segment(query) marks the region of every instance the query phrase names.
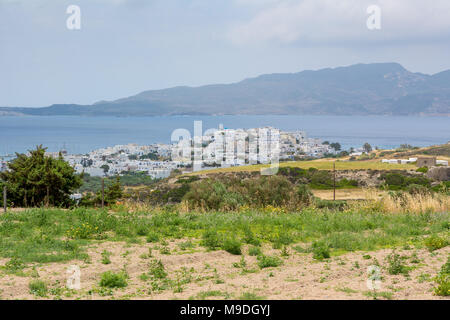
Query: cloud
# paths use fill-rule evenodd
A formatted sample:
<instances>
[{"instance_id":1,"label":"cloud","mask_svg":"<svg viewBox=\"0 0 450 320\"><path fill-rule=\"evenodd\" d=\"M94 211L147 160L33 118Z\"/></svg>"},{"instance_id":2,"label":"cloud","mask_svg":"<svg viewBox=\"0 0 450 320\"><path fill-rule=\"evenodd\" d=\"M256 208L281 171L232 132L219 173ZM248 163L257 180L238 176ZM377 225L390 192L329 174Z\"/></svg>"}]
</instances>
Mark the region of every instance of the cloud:
<instances>
[{"instance_id":1,"label":"cloud","mask_svg":"<svg viewBox=\"0 0 450 320\"><path fill-rule=\"evenodd\" d=\"M237 23L228 30L227 36L233 43L241 45L279 42L283 44L299 43L304 44L324 44L360 42L365 43L370 42L421 41L430 41L430 39L437 39L448 38L450 33L450 0L436 0L429 2L418 0L319 0L275 0L270 2L260 10L249 21ZM371 31L367 29L366 22L369 16L366 10L370 5L378 5L381 9L381 30ZM241 3L250 3L254 0L235 0Z\"/></svg>"}]
</instances>

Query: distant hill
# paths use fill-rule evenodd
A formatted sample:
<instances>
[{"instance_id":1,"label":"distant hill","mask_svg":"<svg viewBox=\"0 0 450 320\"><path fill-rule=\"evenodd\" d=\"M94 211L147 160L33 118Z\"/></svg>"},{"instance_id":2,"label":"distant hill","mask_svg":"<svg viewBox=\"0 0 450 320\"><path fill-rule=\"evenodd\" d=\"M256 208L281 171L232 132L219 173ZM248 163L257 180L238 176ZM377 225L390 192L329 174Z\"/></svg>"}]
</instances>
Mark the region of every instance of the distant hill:
<instances>
[{"instance_id":1,"label":"distant hill","mask_svg":"<svg viewBox=\"0 0 450 320\"><path fill-rule=\"evenodd\" d=\"M198 87L176 87L167 89L145 91L134 96L112 101L101 101L92 105L58 104L41 108L0 108L0 114L54 115L115 116L199 115L235 115L239 114L252 115L413 115L450 115L450 70L433 75L410 72L397 63L380 63L376 64L359 64L350 66L286 74L270 74L244 80L239 83L210 85Z\"/></svg>"}]
</instances>

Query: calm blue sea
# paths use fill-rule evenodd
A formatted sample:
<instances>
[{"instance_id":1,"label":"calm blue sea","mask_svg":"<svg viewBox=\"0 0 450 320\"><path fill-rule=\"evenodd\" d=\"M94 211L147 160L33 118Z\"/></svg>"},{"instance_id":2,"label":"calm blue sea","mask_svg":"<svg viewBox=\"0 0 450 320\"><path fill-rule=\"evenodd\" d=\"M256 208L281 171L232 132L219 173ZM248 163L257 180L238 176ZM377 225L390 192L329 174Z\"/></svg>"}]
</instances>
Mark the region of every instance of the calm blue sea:
<instances>
[{"instance_id":1,"label":"calm blue sea","mask_svg":"<svg viewBox=\"0 0 450 320\"><path fill-rule=\"evenodd\" d=\"M139 144L164 143L169 143L172 131L178 128L188 129L193 134L194 120L203 120L203 129L216 128L221 124L226 128L248 128L266 126L272 126L286 131L297 130L305 130L309 137L319 138L333 142L339 142L346 149L353 147L360 147L366 142L381 148L395 148L401 144L406 143L416 146L425 146L445 143L450 140L450 117L402 117L380 116L197 116L145 117L130 117L126 118L110 117L41 116L37 117L29 116L21 117L0 117L0 155L11 154L15 152L23 152L39 144L43 144L51 151L57 151L65 147L71 153L85 153L98 148L120 144L135 143Z\"/></svg>"}]
</instances>

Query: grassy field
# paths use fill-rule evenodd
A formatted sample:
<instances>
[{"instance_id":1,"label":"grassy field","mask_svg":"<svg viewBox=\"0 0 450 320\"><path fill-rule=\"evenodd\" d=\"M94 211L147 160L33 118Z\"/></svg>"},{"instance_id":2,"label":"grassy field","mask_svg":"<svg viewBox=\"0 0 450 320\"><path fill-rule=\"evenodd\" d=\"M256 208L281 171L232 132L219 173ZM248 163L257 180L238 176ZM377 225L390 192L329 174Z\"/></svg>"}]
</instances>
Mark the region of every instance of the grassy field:
<instances>
[{"instance_id":1,"label":"grassy field","mask_svg":"<svg viewBox=\"0 0 450 320\"><path fill-rule=\"evenodd\" d=\"M367 169L376 170L414 170L418 168L414 165L410 164L391 164L381 163L380 160L373 160L369 161L335 161L336 170L369 170ZM314 168L321 170L333 170L333 160L314 160L312 161L296 161L282 162L278 165L281 167L296 167L305 169ZM207 170L191 173L193 175L214 173L233 172L249 172L258 171L264 168L271 167L268 165L253 165L251 166L245 166L222 168Z\"/></svg>"},{"instance_id":2,"label":"grassy field","mask_svg":"<svg viewBox=\"0 0 450 320\"><path fill-rule=\"evenodd\" d=\"M375 205L372 209L351 208L345 211L331 211L308 208L300 212L285 213L276 207L257 210L243 209L238 212L182 213L175 209L130 211L121 206L111 211L88 209L63 210L57 209L34 209L0 215L0 295L2 299L255 299L325 299L329 298L358 299L439 299L434 293L437 285L433 280L450 253L448 245L450 221L449 212L415 214L379 213ZM380 267L383 285L381 290L368 290L366 268L372 265ZM75 264L81 271L81 289L66 289L67 269Z\"/></svg>"}]
</instances>

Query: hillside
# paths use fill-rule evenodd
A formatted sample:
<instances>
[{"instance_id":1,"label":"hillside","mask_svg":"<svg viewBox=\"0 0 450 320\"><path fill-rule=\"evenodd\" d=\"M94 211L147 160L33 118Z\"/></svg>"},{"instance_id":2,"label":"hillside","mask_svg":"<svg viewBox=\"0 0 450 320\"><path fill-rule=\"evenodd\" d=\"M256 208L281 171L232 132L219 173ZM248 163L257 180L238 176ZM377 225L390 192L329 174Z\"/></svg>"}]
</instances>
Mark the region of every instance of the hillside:
<instances>
[{"instance_id":1,"label":"hillside","mask_svg":"<svg viewBox=\"0 0 450 320\"><path fill-rule=\"evenodd\" d=\"M123 116L193 115L234 115L238 114L257 115L269 114L292 115L415 115L423 114L432 115L450 115L450 70L433 75L427 75L419 73L412 73L396 63L382 63L378 64L364 64L287 74L270 74L244 80L238 83L209 85L198 87L178 87L161 90L149 90L133 96L113 101L101 101L92 105L58 104L42 108L0 108L0 114L55 115L71 115L100 116L104 115Z\"/></svg>"}]
</instances>

